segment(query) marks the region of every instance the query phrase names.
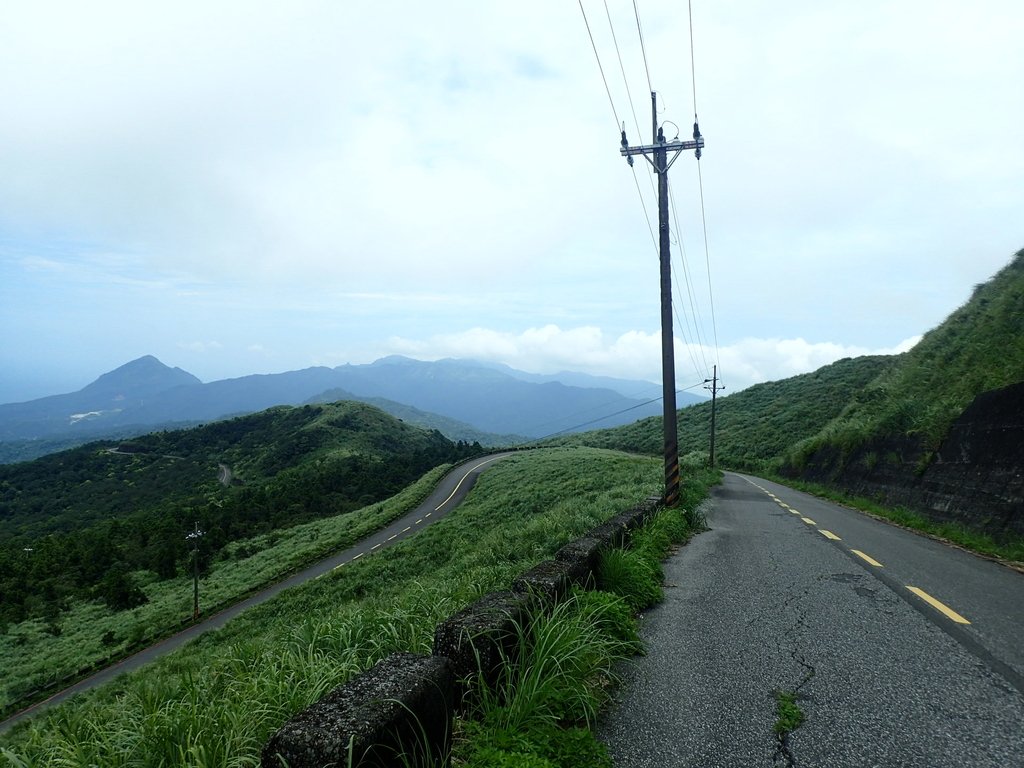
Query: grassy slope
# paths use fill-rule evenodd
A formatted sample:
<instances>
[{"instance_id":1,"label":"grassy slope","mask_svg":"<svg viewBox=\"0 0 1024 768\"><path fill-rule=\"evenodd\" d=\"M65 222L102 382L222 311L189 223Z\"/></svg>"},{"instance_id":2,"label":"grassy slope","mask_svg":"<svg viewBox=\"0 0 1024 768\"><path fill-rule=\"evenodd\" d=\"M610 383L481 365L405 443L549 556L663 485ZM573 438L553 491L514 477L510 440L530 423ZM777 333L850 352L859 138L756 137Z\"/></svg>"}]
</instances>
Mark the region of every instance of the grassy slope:
<instances>
[{"instance_id":1,"label":"grassy slope","mask_svg":"<svg viewBox=\"0 0 1024 768\"><path fill-rule=\"evenodd\" d=\"M970 300L922 338L921 342L857 394L836 420L793 452L789 460L798 465L810 454L824 446L838 446L845 452L872 439L894 437L920 440L925 450L935 450L953 422L978 394L1024 380L1024 253L1019 251L1010 263L988 282L976 286Z\"/></svg>"},{"instance_id":2,"label":"grassy slope","mask_svg":"<svg viewBox=\"0 0 1024 768\"><path fill-rule=\"evenodd\" d=\"M285 719L355 673L395 650L428 652L436 623L483 594L507 587L512 577L553 553L564 542L660 489L660 463L652 459L590 449L553 449L521 454L499 463L481 478L469 499L455 513L408 540L306 586L293 589L146 669L57 709L4 737L11 765L256 765L261 745Z\"/></svg>"},{"instance_id":3,"label":"grassy slope","mask_svg":"<svg viewBox=\"0 0 1024 768\"><path fill-rule=\"evenodd\" d=\"M860 389L893 363L896 358L876 356L842 360L813 372L778 381L759 384L732 395L718 398L716 414L716 454L721 463L733 467L757 468L776 459L796 440L813 435L839 414ZM605 447L659 456L662 449L661 418L650 418L626 426L559 438L557 443ZM680 411L678 424L680 455L697 454L694 459L706 461L710 430L710 403L688 407Z\"/></svg>"}]
</instances>

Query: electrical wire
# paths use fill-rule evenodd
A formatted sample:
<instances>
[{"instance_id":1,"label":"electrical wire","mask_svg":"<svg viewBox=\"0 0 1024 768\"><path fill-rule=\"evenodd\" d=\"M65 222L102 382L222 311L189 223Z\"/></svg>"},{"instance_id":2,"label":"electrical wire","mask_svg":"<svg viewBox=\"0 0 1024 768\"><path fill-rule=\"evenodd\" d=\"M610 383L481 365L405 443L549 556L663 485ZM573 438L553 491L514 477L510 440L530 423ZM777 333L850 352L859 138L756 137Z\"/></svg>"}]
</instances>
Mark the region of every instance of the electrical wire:
<instances>
[{"instance_id":1,"label":"electrical wire","mask_svg":"<svg viewBox=\"0 0 1024 768\"><path fill-rule=\"evenodd\" d=\"M579 5L588 33L606 92L613 114L617 132L621 124L618 117L607 81L590 27L583 7L582 0L579 0Z\"/></svg>"},{"instance_id":2,"label":"electrical wire","mask_svg":"<svg viewBox=\"0 0 1024 768\"><path fill-rule=\"evenodd\" d=\"M708 237L706 219L702 176L700 160L698 159L697 164L700 193L701 212L705 253L708 281L708 288L713 330L714 336L716 365L721 368L719 360L719 349L715 314L710 262Z\"/></svg>"},{"instance_id":3,"label":"electrical wire","mask_svg":"<svg viewBox=\"0 0 1024 768\"><path fill-rule=\"evenodd\" d=\"M704 371L702 375L706 375L710 367L704 354L705 342L702 337L701 330L699 305L694 294L688 264L684 249L681 245L680 250L680 260L690 302L691 311L694 321L694 326L696 337L701 353L701 357L704 363ZM678 208L675 202L673 188L670 182L668 185L670 206L677 231L681 233L681 228L678 221L677 212ZM703 337L707 335L705 330Z\"/></svg>"},{"instance_id":4,"label":"electrical wire","mask_svg":"<svg viewBox=\"0 0 1024 768\"><path fill-rule=\"evenodd\" d=\"M688 0L688 15L690 39L691 67L691 78L693 90L693 97L694 119L697 123L697 110L696 87L695 64L693 28L692 13L692 0Z\"/></svg>"},{"instance_id":5,"label":"electrical wire","mask_svg":"<svg viewBox=\"0 0 1024 768\"><path fill-rule=\"evenodd\" d=\"M588 426L651 404L663 400L662 396L656 397L602 417L585 422L518 444L512 447L520 447L548 439L563 434L579 430L583 427ZM676 390L677 395L683 392L703 386L703 381L688 387Z\"/></svg>"},{"instance_id":6,"label":"electrical wire","mask_svg":"<svg viewBox=\"0 0 1024 768\"><path fill-rule=\"evenodd\" d=\"M645 71L647 75L647 79L649 92L654 92L651 81L644 42L639 13L636 0L633 0L634 12L636 20L639 38L644 61Z\"/></svg>"}]
</instances>

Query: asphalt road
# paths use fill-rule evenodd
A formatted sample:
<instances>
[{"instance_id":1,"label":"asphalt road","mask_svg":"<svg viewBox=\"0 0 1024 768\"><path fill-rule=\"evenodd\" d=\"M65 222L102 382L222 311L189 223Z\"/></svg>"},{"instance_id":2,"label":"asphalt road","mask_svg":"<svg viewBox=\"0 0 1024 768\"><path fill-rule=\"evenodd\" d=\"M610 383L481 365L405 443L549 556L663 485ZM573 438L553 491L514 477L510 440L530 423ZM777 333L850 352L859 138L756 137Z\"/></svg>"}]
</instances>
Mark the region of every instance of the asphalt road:
<instances>
[{"instance_id":1,"label":"asphalt road","mask_svg":"<svg viewBox=\"0 0 1024 768\"><path fill-rule=\"evenodd\" d=\"M318 577L405 538L447 515L463 500L475 483L478 476L496 462L513 454L513 452L502 452L472 459L457 466L444 476L435 489L421 505L387 527L367 537L350 548L323 560L178 633L167 639L110 666L0 723L0 734L26 717L34 715L43 708L59 703L75 695L100 685L124 673L137 669L162 655L178 648L204 632L221 627L244 610L269 600L284 590Z\"/></svg>"},{"instance_id":2,"label":"asphalt road","mask_svg":"<svg viewBox=\"0 0 1024 768\"><path fill-rule=\"evenodd\" d=\"M1024 574L844 508L764 480L728 473L707 508L710 531L697 536L666 563L666 601L644 616L642 631L648 654L624 665L620 701L600 723L599 733L618 764L632 768L774 766L941 768L945 766L1024 766ZM775 736L776 692L794 692L806 721L784 739Z\"/></svg>"}]
</instances>

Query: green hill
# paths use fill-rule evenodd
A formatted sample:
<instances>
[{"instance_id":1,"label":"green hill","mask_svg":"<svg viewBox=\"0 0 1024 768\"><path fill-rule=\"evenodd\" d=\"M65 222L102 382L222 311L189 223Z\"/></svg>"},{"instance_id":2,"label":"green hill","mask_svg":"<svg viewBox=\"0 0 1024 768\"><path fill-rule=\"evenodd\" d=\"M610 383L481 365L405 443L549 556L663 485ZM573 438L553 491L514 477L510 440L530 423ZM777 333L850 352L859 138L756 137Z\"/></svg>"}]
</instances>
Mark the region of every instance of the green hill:
<instances>
[{"instance_id":1,"label":"green hill","mask_svg":"<svg viewBox=\"0 0 1024 768\"><path fill-rule=\"evenodd\" d=\"M934 454L956 420L979 394L1024 381L1024 249L990 281L976 286L969 300L857 394L838 417L823 430L787 454L788 463L796 468L811 460L817 451L838 447L845 456L867 443L893 437L915 442L930 456Z\"/></svg>"},{"instance_id":2,"label":"green hill","mask_svg":"<svg viewBox=\"0 0 1024 768\"><path fill-rule=\"evenodd\" d=\"M894 362L893 357L875 356L841 360L814 372L779 381L762 383L728 396L718 398L716 406L716 461L726 466L756 470L775 465L794 441L814 435L840 414L858 392ZM662 449L662 419L655 416L627 426L601 430L560 438L553 442L615 449L660 456ZM711 401L683 409L678 414L679 454L690 463L705 463L709 456Z\"/></svg>"},{"instance_id":3,"label":"green hill","mask_svg":"<svg viewBox=\"0 0 1024 768\"><path fill-rule=\"evenodd\" d=\"M17 465L0 466L0 622L19 621L36 614L56 618L71 600L101 597L114 609L129 608L143 599L125 574L149 571L160 579L172 579L188 566L189 551L185 536L197 522L203 531L203 569L232 542L361 508L397 493L433 467L480 452L480 446L449 441L438 432L412 427L368 405L343 402L313 406L283 407L191 429L140 436L123 443L98 442Z\"/></svg>"}]
</instances>

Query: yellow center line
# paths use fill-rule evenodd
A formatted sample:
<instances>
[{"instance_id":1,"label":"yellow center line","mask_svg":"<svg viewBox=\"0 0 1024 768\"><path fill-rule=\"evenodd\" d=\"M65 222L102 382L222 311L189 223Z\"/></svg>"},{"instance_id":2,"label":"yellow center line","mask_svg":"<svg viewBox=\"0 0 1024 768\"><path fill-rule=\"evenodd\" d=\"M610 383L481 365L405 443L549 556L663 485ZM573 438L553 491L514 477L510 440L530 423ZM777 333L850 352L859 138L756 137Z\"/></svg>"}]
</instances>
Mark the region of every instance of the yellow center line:
<instances>
[{"instance_id":1,"label":"yellow center line","mask_svg":"<svg viewBox=\"0 0 1024 768\"><path fill-rule=\"evenodd\" d=\"M837 541L841 540L840 537L829 531L828 530L820 529L820 533L827 538L831 540Z\"/></svg>"},{"instance_id":2,"label":"yellow center line","mask_svg":"<svg viewBox=\"0 0 1024 768\"><path fill-rule=\"evenodd\" d=\"M779 502L779 506L785 509L790 510L792 509L789 505L783 502Z\"/></svg>"},{"instance_id":3,"label":"yellow center line","mask_svg":"<svg viewBox=\"0 0 1024 768\"><path fill-rule=\"evenodd\" d=\"M792 514L797 515L801 515L801 514L798 510L794 509L791 508L790 510Z\"/></svg>"},{"instance_id":4,"label":"yellow center line","mask_svg":"<svg viewBox=\"0 0 1024 768\"><path fill-rule=\"evenodd\" d=\"M809 525L813 526L817 524L811 519L806 517L801 517L802 521Z\"/></svg>"},{"instance_id":5,"label":"yellow center line","mask_svg":"<svg viewBox=\"0 0 1024 768\"><path fill-rule=\"evenodd\" d=\"M871 565L879 568L884 567L882 564L863 552L855 549L849 550Z\"/></svg>"},{"instance_id":6,"label":"yellow center line","mask_svg":"<svg viewBox=\"0 0 1024 768\"><path fill-rule=\"evenodd\" d=\"M487 464L504 457L500 455L488 459L477 464L468 470L466 472L459 481L449 496L436 507L433 511L438 511L443 507L455 496L462 484L471 473L477 469Z\"/></svg>"},{"instance_id":7,"label":"yellow center line","mask_svg":"<svg viewBox=\"0 0 1024 768\"><path fill-rule=\"evenodd\" d=\"M907 585L907 589L941 612L953 621L957 623L966 624L972 623L961 615L919 588Z\"/></svg>"}]
</instances>

